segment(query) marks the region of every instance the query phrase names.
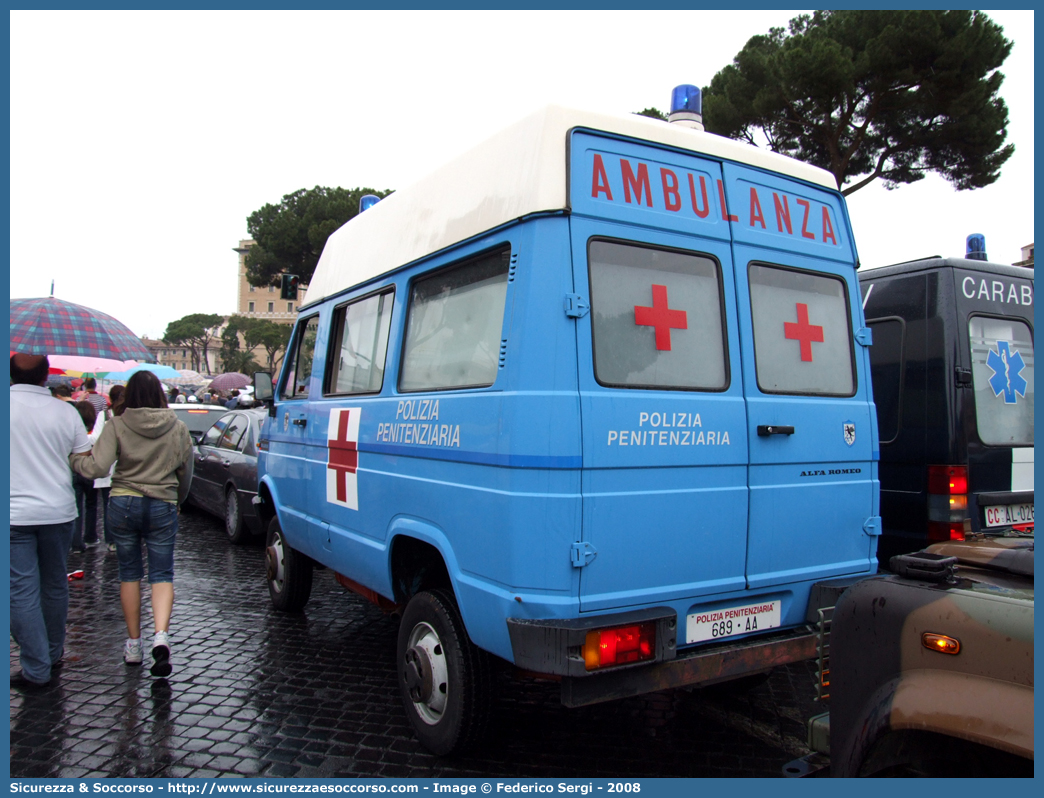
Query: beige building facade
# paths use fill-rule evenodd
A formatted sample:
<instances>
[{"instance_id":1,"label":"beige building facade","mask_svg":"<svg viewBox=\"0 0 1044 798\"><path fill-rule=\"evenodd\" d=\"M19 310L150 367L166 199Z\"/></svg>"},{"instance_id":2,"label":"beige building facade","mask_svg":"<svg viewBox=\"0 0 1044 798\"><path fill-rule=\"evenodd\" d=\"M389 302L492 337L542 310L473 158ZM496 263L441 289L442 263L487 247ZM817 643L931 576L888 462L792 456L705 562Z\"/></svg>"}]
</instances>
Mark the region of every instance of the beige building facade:
<instances>
[{"instance_id":1,"label":"beige building facade","mask_svg":"<svg viewBox=\"0 0 1044 798\"><path fill-rule=\"evenodd\" d=\"M169 344L163 341L142 337L142 342L156 358L157 365L165 365L180 371L193 369L191 350L184 346ZM208 350L209 372L215 374L216 357L215 349L212 345ZM208 370L204 367L200 369L201 373L206 374ZM220 348L220 338L217 337L217 347Z\"/></svg>"},{"instance_id":2,"label":"beige building facade","mask_svg":"<svg viewBox=\"0 0 1044 798\"><path fill-rule=\"evenodd\" d=\"M1033 268L1034 266L1034 244L1032 243L1021 248L1022 260L1012 265Z\"/></svg>"},{"instance_id":3,"label":"beige building facade","mask_svg":"<svg viewBox=\"0 0 1044 798\"><path fill-rule=\"evenodd\" d=\"M298 296L291 300L280 299L280 289L274 286L258 287L250 285L247 280L247 255L251 247L256 244L253 240L246 239L239 242L239 246L233 249L239 254L239 270L236 314L293 325L303 292L299 289Z\"/></svg>"},{"instance_id":4,"label":"beige building facade","mask_svg":"<svg viewBox=\"0 0 1044 798\"><path fill-rule=\"evenodd\" d=\"M280 299L280 289L274 286L258 287L250 285L247 280L246 259L250 249L256 243L250 239L243 239L233 249L238 255L238 273L236 314L253 318L263 319L292 326L296 319L297 311L305 288L299 289L297 298L290 300ZM192 369L191 351L186 347L169 344L161 340L142 338L142 342L154 355L158 364L169 366L178 370ZM218 330L208 350L209 374L217 374L220 370L221 331L225 328L224 322ZM255 361L261 364L267 363L267 353L263 347L257 347L253 351ZM201 368L202 373L208 373L207 368Z\"/></svg>"},{"instance_id":5,"label":"beige building facade","mask_svg":"<svg viewBox=\"0 0 1044 798\"><path fill-rule=\"evenodd\" d=\"M279 288L274 286L260 287L250 285L247 279L247 255L256 242L250 239L239 240L239 245L233 248L238 255L238 273L236 314L253 318L263 319L292 326L296 319L297 311L304 292L303 288L298 290L298 296L291 300L281 299ZM267 363L267 351L262 347L255 347L253 351L254 360L263 366ZM283 353L279 353L276 360L277 370ZM245 343L240 335L240 346Z\"/></svg>"}]
</instances>

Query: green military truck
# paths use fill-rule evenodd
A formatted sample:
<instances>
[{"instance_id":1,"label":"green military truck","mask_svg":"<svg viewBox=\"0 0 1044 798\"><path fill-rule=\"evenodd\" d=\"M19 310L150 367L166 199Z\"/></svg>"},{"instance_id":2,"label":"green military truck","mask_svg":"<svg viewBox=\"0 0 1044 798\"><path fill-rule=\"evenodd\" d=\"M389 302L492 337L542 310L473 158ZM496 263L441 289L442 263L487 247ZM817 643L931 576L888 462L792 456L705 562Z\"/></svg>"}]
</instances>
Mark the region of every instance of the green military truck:
<instances>
[{"instance_id":1,"label":"green military truck","mask_svg":"<svg viewBox=\"0 0 1044 798\"><path fill-rule=\"evenodd\" d=\"M1033 537L1009 531L1006 535L935 544L920 552L892 557L892 575L867 578L846 589L824 623L821 644L820 691L830 711L809 723L809 746L828 757L832 776L1032 776L1034 751Z\"/></svg>"}]
</instances>

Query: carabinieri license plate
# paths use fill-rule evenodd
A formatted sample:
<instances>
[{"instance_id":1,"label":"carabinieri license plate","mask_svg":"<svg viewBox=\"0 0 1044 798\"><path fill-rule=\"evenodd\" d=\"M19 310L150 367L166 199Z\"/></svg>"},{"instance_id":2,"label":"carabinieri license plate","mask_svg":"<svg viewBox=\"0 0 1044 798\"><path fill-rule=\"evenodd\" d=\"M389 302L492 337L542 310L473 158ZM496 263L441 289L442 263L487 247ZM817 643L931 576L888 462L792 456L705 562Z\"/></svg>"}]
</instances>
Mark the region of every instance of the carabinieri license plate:
<instances>
[{"instance_id":1,"label":"carabinieri license plate","mask_svg":"<svg viewBox=\"0 0 1044 798\"><path fill-rule=\"evenodd\" d=\"M687 615L686 630L686 643L692 643L713 640L780 627L781 619L781 600L775 600L726 608L696 612Z\"/></svg>"},{"instance_id":2,"label":"carabinieri license plate","mask_svg":"<svg viewBox=\"0 0 1044 798\"><path fill-rule=\"evenodd\" d=\"M1013 505L991 506L985 508L986 527L994 527L1014 524L1033 523L1034 519L1034 504L1017 504Z\"/></svg>"}]
</instances>

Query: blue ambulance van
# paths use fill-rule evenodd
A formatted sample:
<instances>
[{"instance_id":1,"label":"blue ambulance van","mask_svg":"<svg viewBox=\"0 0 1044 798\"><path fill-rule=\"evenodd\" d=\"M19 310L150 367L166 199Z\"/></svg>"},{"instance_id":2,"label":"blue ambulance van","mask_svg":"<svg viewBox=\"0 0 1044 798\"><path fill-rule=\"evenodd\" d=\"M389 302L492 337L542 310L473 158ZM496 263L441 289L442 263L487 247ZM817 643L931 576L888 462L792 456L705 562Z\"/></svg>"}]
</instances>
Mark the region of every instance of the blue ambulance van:
<instances>
[{"instance_id":1,"label":"blue ambulance van","mask_svg":"<svg viewBox=\"0 0 1044 798\"><path fill-rule=\"evenodd\" d=\"M258 374L257 395L271 399L259 460L259 511L267 531L267 577L274 606L297 611L308 600L315 568L331 569L340 583L401 616L397 665L404 707L421 742L439 755L461 750L481 739L490 708L491 670L504 662L561 682L562 701L574 706L683 685L723 682L815 655L810 621L816 583L874 573L879 530L876 423L854 245L845 203L829 173L791 159L704 132L690 106L676 124L548 106L361 213L330 236L309 286L278 381Z\"/></svg>"}]
</instances>

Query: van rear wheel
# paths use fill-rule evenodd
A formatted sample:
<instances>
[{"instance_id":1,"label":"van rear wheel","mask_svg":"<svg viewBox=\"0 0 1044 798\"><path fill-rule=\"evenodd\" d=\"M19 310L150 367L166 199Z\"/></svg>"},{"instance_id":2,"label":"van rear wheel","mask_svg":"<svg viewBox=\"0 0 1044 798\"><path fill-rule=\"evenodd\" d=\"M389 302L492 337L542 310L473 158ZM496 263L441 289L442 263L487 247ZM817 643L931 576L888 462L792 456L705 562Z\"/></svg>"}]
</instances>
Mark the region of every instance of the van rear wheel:
<instances>
[{"instance_id":1,"label":"van rear wheel","mask_svg":"<svg viewBox=\"0 0 1044 798\"><path fill-rule=\"evenodd\" d=\"M287 612L300 611L306 605L311 593L313 574L312 562L308 557L294 550L287 544L277 518L272 518L268 528L266 542L266 575L271 603L275 609Z\"/></svg>"},{"instance_id":2,"label":"van rear wheel","mask_svg":"<svg viewBox=\"0 0 1044 798\"><path fill-rule=\"evenodd\" d=\"M420 742L435 754L443 756L474 748L485 734L491 716L492 668L490 656L475 646L469 639L452 593L444 589L419 592L407 603L399 629L397 651L398 678L405 711Z\"/></svg>"}]
</instances>

